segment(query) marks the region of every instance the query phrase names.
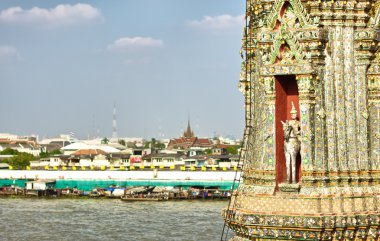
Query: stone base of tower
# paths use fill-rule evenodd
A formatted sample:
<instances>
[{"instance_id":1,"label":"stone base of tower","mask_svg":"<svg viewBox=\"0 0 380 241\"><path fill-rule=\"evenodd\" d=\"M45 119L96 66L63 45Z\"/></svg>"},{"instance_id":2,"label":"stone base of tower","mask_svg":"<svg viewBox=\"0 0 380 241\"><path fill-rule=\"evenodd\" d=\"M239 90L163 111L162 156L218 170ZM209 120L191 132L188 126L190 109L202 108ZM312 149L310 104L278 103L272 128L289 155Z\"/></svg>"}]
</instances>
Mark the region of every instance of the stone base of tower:
<instances>
[{"instance_id":1,"label":"stone base of tower","mask_svg":"<svg viewBox=\"0 0 380 241\"><path fill-rule=\"evenodd\" d=\"M225 217L229 227L234 230L237 236L233 241L244 240L265 240L269 239L278 240L379 240L380 230L380 220L379 211L374 210L379 199L380 195L367 197L334 197L316 198L302 197L298 198L272 197L251 197L250 202L259 206L264 207L262 211L249 210L236 208L225 211ZM362 206L359 210L354 210L356 206ZM345 212L337 211L347 208Z\"/></svg>"},{"instance_id":2,"label":"stone base of tower","mask_svg":"<svg viewBox=\"0 0 380 241\"><path fill-rule=\"evenodd\" d=\"M232 241L260 240L380 240L380 191L377 173L368 179L361 177L346 179L338 175L332 180L331 176L325 175L323 181L316 179L312 182L308 182L296 192L290 192L274 191L275 187L242 184L232 199L233 207L224 211L224 217L229 227L236 232L236 236ZM273 194L267 191L273 189Z\"/></svg>"}]
</instances>

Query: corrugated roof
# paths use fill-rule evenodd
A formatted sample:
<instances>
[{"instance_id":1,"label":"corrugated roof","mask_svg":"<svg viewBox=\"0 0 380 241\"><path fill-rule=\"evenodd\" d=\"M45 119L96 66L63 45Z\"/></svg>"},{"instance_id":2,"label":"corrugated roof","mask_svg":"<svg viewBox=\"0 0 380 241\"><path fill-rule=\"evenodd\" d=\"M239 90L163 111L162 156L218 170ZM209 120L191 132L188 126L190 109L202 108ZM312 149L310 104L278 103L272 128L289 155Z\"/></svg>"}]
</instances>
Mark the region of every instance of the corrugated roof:
<instances>
[{"instance_id":1,"label":"corrugated roof","mask_svg":"<svg viewBox=\"0 0 380 241\"><path fill-rule=\"evenodd\" d=\"M104 151L99 149L82 149L77 151L71 154L75 156L94 155L104 155L108 154Z\"/></svg>"},{"instance_id":2,"label":"corrugated roof","mask_svg":"<svg viewBox=\"0 0 380 241\"><path fill-rule=\"evenodd\" d=\"M117 153L121 151L113 147L106 145L91 145L79 142L75 142L77 143L70 144L60 149L64 151L65 151L87 149L99 149L107 153Z\"/></svg>"}]
</instances>

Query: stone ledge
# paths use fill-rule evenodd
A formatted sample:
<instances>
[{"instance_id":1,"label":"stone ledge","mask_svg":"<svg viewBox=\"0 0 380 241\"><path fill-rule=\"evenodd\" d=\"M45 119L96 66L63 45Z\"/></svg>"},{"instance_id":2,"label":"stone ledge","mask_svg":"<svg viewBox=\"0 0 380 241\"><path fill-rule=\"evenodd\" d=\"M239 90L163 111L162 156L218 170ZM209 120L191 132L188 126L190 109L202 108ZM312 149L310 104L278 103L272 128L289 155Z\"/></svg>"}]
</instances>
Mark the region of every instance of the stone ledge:
<instances>
[{"instance_id":1,"label":"stone ledge","mask_svg":"<svg viewBox=\"0 0 380 241\"><path fill-rule=\"evenodd\" d=\"M278 185L279 189L280 192L289 193L297 193L299 192L301 187L300 183L281 183Z\"/></svg>"}]
</instances>

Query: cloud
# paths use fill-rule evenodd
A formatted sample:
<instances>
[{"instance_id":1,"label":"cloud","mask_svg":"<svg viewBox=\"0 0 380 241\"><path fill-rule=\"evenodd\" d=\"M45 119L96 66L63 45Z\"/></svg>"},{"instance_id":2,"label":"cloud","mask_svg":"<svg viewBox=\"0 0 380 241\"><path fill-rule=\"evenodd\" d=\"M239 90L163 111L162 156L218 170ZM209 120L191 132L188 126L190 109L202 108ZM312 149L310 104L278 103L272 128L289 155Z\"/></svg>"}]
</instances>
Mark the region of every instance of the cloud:
<instances>
[{"instance_id":1,"label":"cloud","mask_svg":"<svg viewBox=\"0 0 380 241\"><path fill-rule=\"evenodd\" d=\"M195 20L189 21L187 22L187 26L198 29L205 30L210 30L214 32L216 32L227 31L237 29L241 30L241 29L244 25L244 15L236 16L236 17L226 14L225 15L213 16L215 17L210 16L206 16L201 20Z\"/></svg>"},{"instance_id":2,"label":"cloud","mask_svg":"<svg viewBox=\"0 0 380 241\"><path fill-rule=\"evenodd\" d=\"M0 58L1 58L17 57L18 58L19 56L19 54L16 48L12 46L4 45L0 45Z\"/></svg>"},{"instance_id":3,"label":"cloud","mask_svg":"<svg viewBox=\"0 0 380 241\"><path fill-rule=\"evenodd\" d=\"M79 3L74 5L62 4L58 5L54 8L48 9L44 8L34 7L30 9L24 9L20 7L13 7L0 11L0 23L11 23L33 25L54 27L57 26L63 26L80 24L93 21L97 19L101 18L101 14L99 10L95 8L88 4L83 4Z\"/></svg>"},{"instance_id":4,"label":"cloud","mask_svg":"<svg viewBox=\"0 0 380 241\"><path fill-rule=\"evenodd\" d=\"M154 47L162 47L163 45L163 41L159 39L154 39L150 37L140 37L136 36L138 37L124 37L116 40L111 44L107 46L107 50L111 51L126 50L130 50L139 48Z\"/></svg>"},{"instance_id":5,"label":"cloud","mask_svg":"<svg viewBox=\"0 0 380 241\"><path fill-rule=\"evenodd\" d=\"M150 37L143 37L137 36L135 37L123 37L116 40L112 43L107 46L105 50L107 52L121 56L124 60L122 62L126 65L143 65L151 63L156 60L160 53L159 49L164 46L163 40L157 39Z\"/></svg>"}]
</instances>

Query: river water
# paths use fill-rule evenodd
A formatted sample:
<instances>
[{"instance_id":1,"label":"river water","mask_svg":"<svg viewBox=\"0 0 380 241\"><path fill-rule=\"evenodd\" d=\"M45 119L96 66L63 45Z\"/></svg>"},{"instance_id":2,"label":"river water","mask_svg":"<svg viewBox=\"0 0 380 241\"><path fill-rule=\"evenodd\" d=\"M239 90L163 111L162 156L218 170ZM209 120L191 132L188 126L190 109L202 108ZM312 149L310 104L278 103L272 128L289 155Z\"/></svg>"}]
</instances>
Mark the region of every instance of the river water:
<instances>
[{"instance_id":1,"label":"river water","mask_svg":"<svg viewBox=\"0 0 380 241\"><path fill-rule=\"evenodd\" d=\"M228 206L228 201L194 201L190 200L161 202L124 202L118 199L40 199L0 198L0 241L33 241L54 240L61 241L100 240L104 241L111 240L146 241L205 241L220 240L223 228L223 221L221 215L221 210Z\"/></svg>"}]
</instances>

